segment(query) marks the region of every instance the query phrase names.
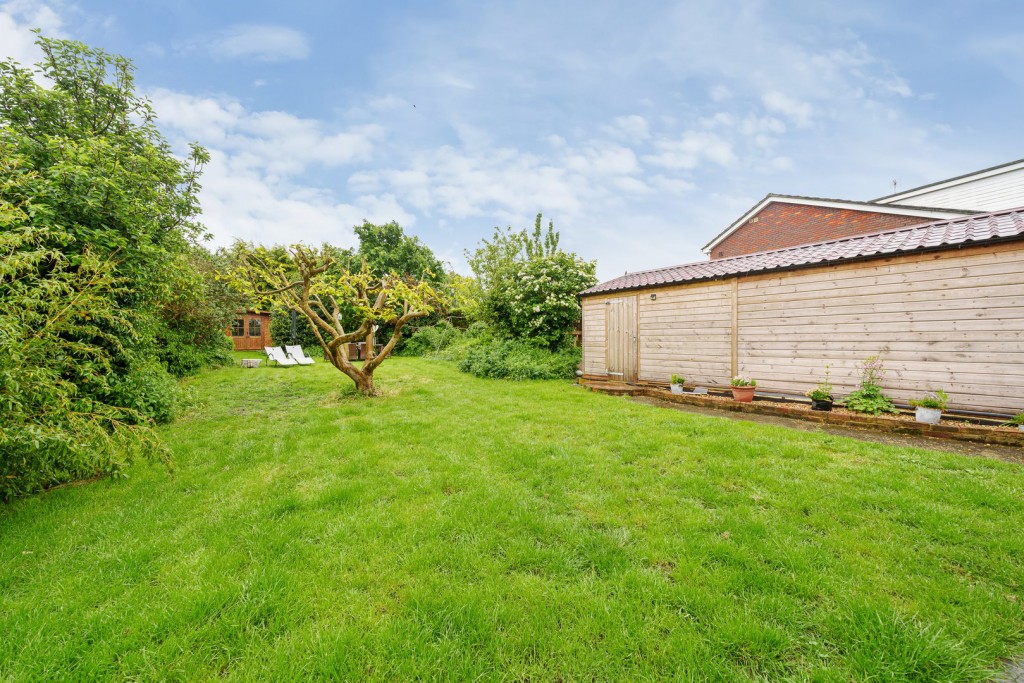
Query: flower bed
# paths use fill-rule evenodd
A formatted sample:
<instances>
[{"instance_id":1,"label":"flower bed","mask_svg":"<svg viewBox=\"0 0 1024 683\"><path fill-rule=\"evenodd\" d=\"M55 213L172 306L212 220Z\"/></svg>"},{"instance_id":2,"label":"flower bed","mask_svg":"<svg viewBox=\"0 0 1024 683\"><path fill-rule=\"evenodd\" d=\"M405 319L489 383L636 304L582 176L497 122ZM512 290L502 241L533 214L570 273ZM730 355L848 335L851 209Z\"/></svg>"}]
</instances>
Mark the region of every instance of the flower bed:
<instances>
[{"instance_id":1,"label":"flower bed","mask_svg":"<svg viewBox=\"0 0 1024 683\"><path fill-rule=\"evenodd\" d=\"M811 410L809 404L772 400L759 397L752 403L738 403L728 396L711 394L702 395L686 394L672 394L663 388L652 386L637 386L612 383L586 381L584 385L595 391L617 395L645 396L672 402L708 407L736 412L763 414L829 424L874 429L893 433L925 436L1011 446L1024 446L1024 433L1012 427L982 425L945 417L940 424L932 425L917 422L912 414L884 415L877 416L861 414L838 407L829 412Z\"/></svg>"}]
</instances>

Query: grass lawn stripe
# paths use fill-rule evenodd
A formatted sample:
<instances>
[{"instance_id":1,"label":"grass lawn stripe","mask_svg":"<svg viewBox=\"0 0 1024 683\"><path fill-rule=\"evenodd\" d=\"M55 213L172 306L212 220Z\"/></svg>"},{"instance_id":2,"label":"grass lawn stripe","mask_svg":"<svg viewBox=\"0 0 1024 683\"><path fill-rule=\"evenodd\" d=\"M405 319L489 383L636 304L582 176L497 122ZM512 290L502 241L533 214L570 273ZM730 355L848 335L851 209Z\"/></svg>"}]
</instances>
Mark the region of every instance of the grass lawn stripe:
<instances>
[{"instance_id":1,"label":"grass lawn stripe","mask_svg":"<svg viewBox=\"0 0 1024 683\"><path fill-rule=\"evenodd\" d=\"M1024 617L1024 469L1018 465L665 410L588 392L563 382L510 383L474 379L440 362L395 358L380 370L381 399L358 398L330 366L215 370L188 382L197 404L187 416L160 431L175 455L175 474L145 464L130 469L128 479L70 487L15 502L0 511L0 678L14 680L88 678L273 680L330 679L972 681L990 678L1003 657L1023 654Z\"/></svg>"}]
</instances>

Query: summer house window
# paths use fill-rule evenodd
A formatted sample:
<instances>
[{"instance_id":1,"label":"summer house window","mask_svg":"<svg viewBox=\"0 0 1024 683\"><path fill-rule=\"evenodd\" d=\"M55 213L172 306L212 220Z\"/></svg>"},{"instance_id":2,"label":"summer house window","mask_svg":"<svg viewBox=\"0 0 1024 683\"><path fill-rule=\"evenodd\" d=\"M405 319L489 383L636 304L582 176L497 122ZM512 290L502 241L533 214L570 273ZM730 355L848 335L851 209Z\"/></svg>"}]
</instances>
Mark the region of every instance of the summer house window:
<instances>
[{"instance_id":1,"label":"summer house window","mask_svg":"<svg viewBox=\"0 0 1024 683\"><path fill-rule=\"evenodd\" d=\"M244 319L235 319L232 324L231 329L231 336L235 337L239 337L244 336Z\"/></svg>"},{"instance_id":2,"label":"summer house window","mask_svg":"<svg viewBox=\"0 0 1024 683\"><path fill-rule=\"evenodd\" d=\"M257 337L261 336L261 320L253 318L249 320L249 337Z\"/></svg>"}]
</instances>

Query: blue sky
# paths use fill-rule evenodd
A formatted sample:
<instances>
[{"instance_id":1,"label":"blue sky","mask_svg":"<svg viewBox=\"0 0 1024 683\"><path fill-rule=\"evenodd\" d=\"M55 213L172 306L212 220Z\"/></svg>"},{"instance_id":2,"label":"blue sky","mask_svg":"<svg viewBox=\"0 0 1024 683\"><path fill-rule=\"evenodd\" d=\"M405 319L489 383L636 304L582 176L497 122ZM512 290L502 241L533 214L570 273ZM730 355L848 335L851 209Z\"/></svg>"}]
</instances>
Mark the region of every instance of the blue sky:
<instances>
[{"instance_id":1,"label":"blue sky","mask_svg":"<svg viewBox=\"0 0 1024 683\"><path fill-rule=\"evenodd\" d=\"M203 184L204 220L219 245L238 237L268 243L354 243L353 223L396 220L464 273L464 253L499 226L528 227L539 210L554 221L565 246L596 262L602 280L632 271L704 259L700 247L769 192L866 200L925 183L1024 157L1024 5L1016 2L599 2L201 2L189 0L50 2L0 0L0 55L35 62L30 27L126 55L136 61L139 88L154 100L161 129L178 149L195 139L213 153Z\"/></svg>"}]
</instances>

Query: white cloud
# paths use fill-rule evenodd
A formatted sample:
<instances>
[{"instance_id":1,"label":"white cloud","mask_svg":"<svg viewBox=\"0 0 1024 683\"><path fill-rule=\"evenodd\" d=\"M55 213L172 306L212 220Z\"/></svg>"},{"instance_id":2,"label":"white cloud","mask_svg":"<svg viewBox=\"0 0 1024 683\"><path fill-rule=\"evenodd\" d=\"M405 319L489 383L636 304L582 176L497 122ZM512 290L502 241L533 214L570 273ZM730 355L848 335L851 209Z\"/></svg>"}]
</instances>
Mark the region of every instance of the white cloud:
<instances>
[{"instance_id":1,"label":"white cloud","mask_svg":"<svg viewBox=\"0 0 1024 683\"><path fill-rule=\"evenodd\" d=\"M158 88L149 93L162 125L170 125L180 136L229 153L235 162L283 175L301 174L311 163L331 168L371 159L375 142L383 136L384 128L374 124L355 126L339 132L328 131L322 122L279 111L251 112L234 99L196 96Z\"/></svg>"},{"instance_id":2,"label":"white cloud","mask_svg":"<svg viewBox=\"0 0 1024 683\"><path fill-rule=\"evenodd\" d=\"M309 55L310 49L308 40L304 34L292 28L276 25L262 25L238 24L228 28L212 38L207 44L210 52L213 56L224 59L250 59L266 62L278 62L303 59Z\"/></svg>"},{"instance_id":3,"label":"white cloud","mask_svg":"<svg viewBox=\"0 0 1024 683\"><path fill-rule=\"evenodd\" d=\"M43 53L33 44L37 36L30 31L34 28L39 28L46 37L60 37L64 35L62 19L50 5L32 0L16 0L0 4L0 58L11 58L23 65L32 65L41 59Z\"/></svg>"},{"instance_id":4,"label":"white cloud","mask_svg":"<svg viewBox=\"0 0 1024 683\"><path fill-rule=\"evenodd\" d=\"M646 155L643 160L654 165L672 169L694 169L703 161L710 161L722 166L728 166L737 159L730 143L718 134L704 131L688 131L678 138L663 138L655 141L656 154Z\"/></svg>"},{"instance_id":5,"label":"white cloud","mask_svg":"<svg viewBox=\"0 0 1024 683\"><path fill-rule=\"evenodd\" d=\"M635 154L632 149L612 144L591 145L580 152L568 156L564 164L568 170L603 176L610 175L626 175L638 172L640 168Z\"/></svg>"},{"instance_id":6,"label":"white cloud","mask_svg":"<svg viewBox=\"0 0 1024 683\"><path fill-rule=\"evenodd\" d=\"M696 184L682 179L672 178L660 174L654 175L651 179L651 184L655 189L669 194L680 195L690 192L696 189Z\"/></svg>"},{"instance_id":7,"label":"white cloud","mask_svg":"<svg viewBox=\"0 0 1024 683\"><path fill-rule=\"evenodd\" d=\"M732 96L730 89L722 85L718 85L713 87L710 93L710 98L715 102L721 102L730 99Z\"/></svg>"},{"instance_id":8,"label":"white cloud","mask_svg":"<svg viewBox=\"0 0 1024 683\"><path fill-rule=\"evenodd\" d=\"M440 83L443 85L453 88L465 90L474 90L475 86L471 82L452 73L441 73L438 78Z\"/></svg>"},{"instance_id":9,"label":"white cloud","mask_svg":"<svg viewBox=\"0 0 1024 683\"><path fill-rule=\"evenodd\" d=\"M418 152L401 168L367 171L355 175L350 181L354 189L373 192L391 191L416 209L428 215L438 214L457 219L485 216L490 213L519 212L525 207L536 207L568 213L578 213L582 206L582 178L538 156L509 148L489 149L481 153L473 153L447 146Z\"/></svg>"},{"instance_id":10,"label":"white cloud","mask_svg":"<svg viewBox=\"0 0 1024 683\"><path fill-rule=\"evenodd\" d=\"M639 115L630 115L615 117L611 124L602 127L605 132L617 138L630 142L640 142L650 138L650 129L648 121L643 117Z\"/></svg>"},{"instance_id":11,"label":"white cloud","mask_svg":"<svg viewBox=\"0 0 1024 683\"><path fill-rule=\"evenodd\" d=\"M211 161L202 178L203 220L221 245L236 237L268 243L327 240L340 245L352 244L351 226L365 219L373 221L398 220L407 226L415 223L416 217L403 209L392 195L385 192L339 198L326 171L369 161L385 130L379 125L351 126L342 131L331 131L320 121L277 111L250 111L237 101L226 97L201 97L158 88L149 94L159 115L159 125L180 149L187 140L197 140L211 151Z\"/></svg>"},{"instance_id":12,"label":"white cloud","mask_svg":"<svg viewBox=\"0 0 1024 683\"><path fill-rule=\"evenodd\" d=\"M780 114L788 118L799 127L805 127L811 124L814 109L809 103L803 102L777 91L771 91L762 95L762 102L768 111Z\"/></svg>"}]
</instances>

